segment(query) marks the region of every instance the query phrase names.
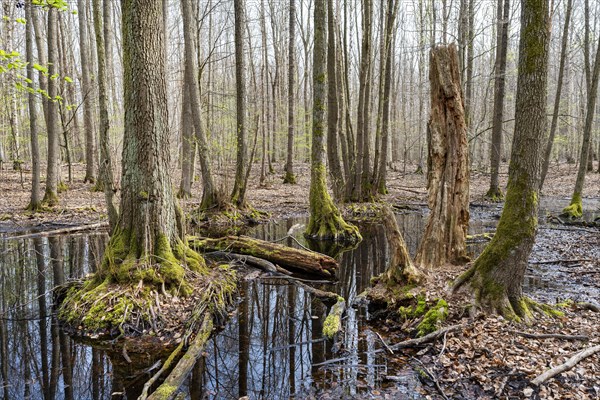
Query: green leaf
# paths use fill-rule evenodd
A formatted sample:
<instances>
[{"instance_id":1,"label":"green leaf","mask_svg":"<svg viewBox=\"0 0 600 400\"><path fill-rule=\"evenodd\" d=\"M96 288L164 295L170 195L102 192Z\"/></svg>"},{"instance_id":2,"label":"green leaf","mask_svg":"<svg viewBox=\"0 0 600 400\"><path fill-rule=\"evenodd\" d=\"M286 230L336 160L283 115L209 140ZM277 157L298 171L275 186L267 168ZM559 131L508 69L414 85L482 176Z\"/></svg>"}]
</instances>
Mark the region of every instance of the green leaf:
<instances>
[{"instance_id":1,"label":"green leaf","mask_svg":"<svg viewBox=\"0 0 600 400\"><path fill-rule=\"evenodd\" d=\"M54 80L58 78L59 76L59 74L57 73L52 75L51 74L50 79Z\"/></svg>"},{"instance_id":2,"label":"green leaf","mask_svg":"<svg viewBox=\"0 0 600 400\"><path fill-rule=\"evenodd\" d=\"M65 76L64 79L65 81L69 83L73 83L73 81L69 76Z\"/></svg>"},{"instance_id":3,"label":"green leaf","mask_svg":"<svg viewBox=\"0 0 600 400\"><path fill-rule=\"evenodd\" d=\"M16 19L15 20L15 21L22 24L26 24L26 19L22 18L18 18Z\"/></svg>"}]
</instances>

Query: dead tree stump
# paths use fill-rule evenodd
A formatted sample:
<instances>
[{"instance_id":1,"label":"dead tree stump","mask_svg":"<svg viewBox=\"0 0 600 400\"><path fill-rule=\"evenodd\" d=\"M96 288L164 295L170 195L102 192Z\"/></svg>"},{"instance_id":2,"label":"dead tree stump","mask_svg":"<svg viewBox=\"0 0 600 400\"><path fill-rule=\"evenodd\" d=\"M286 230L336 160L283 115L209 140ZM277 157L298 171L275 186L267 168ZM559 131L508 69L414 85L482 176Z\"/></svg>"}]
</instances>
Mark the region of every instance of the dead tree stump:
<instances>
[{"instance_id":1,"label":"dead tree stump","mask_svg":"<svg viewBox=\"0 0 600 400\"><path fill-rule=\"evenodd\" d=\"M456 45L438 45L430 51L430 68L431 112L427 128L428 151L427 170L428 205L430 212L426 228L416 256L416 263L419 268L428 268L448 263L462 263L468 260L466 253L466 238L469 219L469 175L467 133L459 73Z\"/></svg>"}]
</instances>

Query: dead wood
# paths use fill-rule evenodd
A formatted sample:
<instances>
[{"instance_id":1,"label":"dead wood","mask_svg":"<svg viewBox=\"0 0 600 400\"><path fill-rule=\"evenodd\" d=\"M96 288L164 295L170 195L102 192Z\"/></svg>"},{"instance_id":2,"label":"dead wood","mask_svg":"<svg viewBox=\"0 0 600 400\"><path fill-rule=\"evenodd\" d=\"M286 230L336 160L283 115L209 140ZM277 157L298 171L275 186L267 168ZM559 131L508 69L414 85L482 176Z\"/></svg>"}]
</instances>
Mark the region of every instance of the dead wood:
<instances>
[{"instance_id":1,"label":"dead wood","mask_svg":"<svg viewBox=\"0 0 600 400\"><path fill-rule=\"evenodd\" d=\"M515 331L511 331L511 332L523 337L527 338L536 339L557 339L571 341L588 341L590 337L583 335L575 335L553 334L534 334L525 332Z\"/></svg>"},{"instance_id":2,"label":"dead wood","mask_svg":"<svg viewBox=\"0 0 600 400\"><path fill-rule=\"evenodd\" d=\"M253 266L268 272L278 272L277 267L272 263L268 261L261 258L245 255L228 252L221 251L211 252L212 253L205 254L206 257L229 261L236 261Z\"/></svg>"},{"instance_id":3,"label":"dead wood","mask_svg":"<svg viewBox=\"0 0 600 400\"><path fill-rule=\"evenodd\" d=\"M440 329L424 336L419 338L411 339L401 342L395 344L390 347L391 350L398 350L403 348L414 347L437 340L438 338L443 337L446 333L455 331L460 329L464 327L464 324L457 324Z\"/></svg>"},{"instance_id":4,"label":"dead wood","mask_svg":"<svg viewBox=\"0 0 600 400\"><path fill-rule=\"evenodd\" d=\"M469 176L467 130L461 87L457 50L455 45L440 45L433 48L430 53L430 74L431 112L427 127L428 156L427 175L428 203L430 212L424 234L415 258L417 267L421 269L436 267L446 263L461 264L468 260L466 248L466 239L469 220Z\"/></svg>"},{"instance_id":5,"label":"dead wood","mask_svg":"<svg viewBox=\"0 0 600 400\"><path fill-rule=\"evenodd\" d=\"M194 366L211 334L213 326L212 315L206 312L202 323L194 339L189 347L162 384L146 399L151 400L162 400L173 399L176 395L178 390L184 382ZM166 370L169 366L169 362L176 358L172 355L163 366L159 372ZM145 398L143 393L137 400L144 400ZM179 353L178 349L182 349L178 347L175 352ZM155 376L160 374L158 372Z\"/></svg>"},{"instance_id":6,"label":"dead wood","mask_svg":"<svg viewBox=\"0 0 600 400\"><path fill-rule=\"evenodd\" d=\"M327 277L334 277L338 266L337 261L333 258L320 253L290 247L244 236L228 236L220 238L206 238L194 237L188 238L189 245L194 249L204 252L219 251L231 252L244 255L248 255L266 260L272 263L293 271Z\"/></svg>"},{"instance_id":7,"label":"dead wood","mask_svg":"<svg viewBox=\"0 0 600 400\"><path fill-rule=\"evenodd\" d=\"M535 378L531 382L532 384L537 386L559 374L572 368L578 363L584 359L596 353L600 352L600 345L590 347L578 353L569 359L564 363L558 366L548 370Z\"/></svg>"}]
</instances>

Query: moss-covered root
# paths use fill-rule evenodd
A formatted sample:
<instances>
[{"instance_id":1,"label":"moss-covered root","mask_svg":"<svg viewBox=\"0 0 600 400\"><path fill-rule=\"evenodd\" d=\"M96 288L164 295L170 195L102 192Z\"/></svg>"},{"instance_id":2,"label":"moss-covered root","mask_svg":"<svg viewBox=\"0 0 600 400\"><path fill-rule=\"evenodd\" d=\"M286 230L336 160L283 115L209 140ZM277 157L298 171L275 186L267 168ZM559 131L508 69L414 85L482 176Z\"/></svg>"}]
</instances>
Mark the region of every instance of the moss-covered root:
<instances>
[{"instance_id":1,"label":"moss-covered root","mask_svg":"<svg viewBox=\"0 0 600 400\"><path fill-rule=\"evenodd\" d=\"M574 193L570 205L564 208L562 212L561 216L567 217L572 219L581 218L583 214L581 193Z\"/></svg>"},{"instance_id":2,"label":"moss-covered root","mask_svg":"<svg viewBox=\"0 0 600 400\"><path fill-rule=\"evenodd\" d=\"M165 380L147 399L150 400L164 400L173 398L176 392L182 385L199 358L212 332L213 324L212 315L208 312L204 318L201 326L188 350L179 361ZM144 399L142 396L140 399Z\"/></svg>"},{"instance_id":3,"label":"moss-covered root","mask_svg":"<svg viewBox=\"0 0 600 400\"><path fill-rule=\"evenodd\" d=\"M490 188L484 197L487 200L491 202L498 203L502 202L504 199L504 195L500 189L498 188Z\"/></svg>"},{"instance_id":4,"label":"moss-covered root","mask_svg":"<svg viewBox=\"0 0 600 400\"><path fill-rule=\"evenodd\" d=\"M420 337L424 336L439 329L442 322L447 318L448 314L448 305L446 301L442 299L438 299L436 305L429 309L425 314L422 320L417 327L418 330L417 335Z\"/></svg>"},{"instance_id":5,"label":"moss-covered root","mask_svg":"<svg viewBox=\"0 0 600 400\"><path fill-rule=\"evenodd\" d=\"M297 183L296 178L296 176L292 173L288 171L287 171L283 179L283 183L286 184L295 184Z\"/></svg>"},{"instance_id":6,"label":"moss-covered root","mask_svg":"<svg viewBox=\"0 0 600 400\"><path fill-rule=\"evenodd\" d=\"M324 322L323 329L323 336L327 337L328 339L332 339L341 329L341 317L345 310L345 302L344 298L340 296L337 301L333 306L331 310L326 318Z\"/></svg>"}]
</instances>

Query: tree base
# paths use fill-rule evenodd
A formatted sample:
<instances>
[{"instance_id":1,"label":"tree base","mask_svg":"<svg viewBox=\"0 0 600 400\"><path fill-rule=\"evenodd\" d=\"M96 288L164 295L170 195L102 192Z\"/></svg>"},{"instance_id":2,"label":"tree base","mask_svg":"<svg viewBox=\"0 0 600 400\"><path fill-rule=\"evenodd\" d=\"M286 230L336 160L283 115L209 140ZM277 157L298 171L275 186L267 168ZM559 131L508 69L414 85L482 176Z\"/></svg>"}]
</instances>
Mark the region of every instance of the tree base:
<instances>
[{"instance_id":1,"label":"tree base","mask_svg":"<svg viewBox=\"0 0 600 400\"><path fill-rule=\"evenodd\" d=\"M53 207L59 204L59 199L57 193L47 188L44 195L42 202L43 205L49 207Z\"/></svg>"},{"instance_id":2,"label":"tree base","mask_svg":"<svg viewBox=\"0 0 600 400\"><path fill-rule=\"evenodd\" d=\"M297 183L296 178L294 174L287 171L283 179L283 183L286 184L295 184Z\"/></svg>"},{"instance_id":3,"label":"tree base","mask_svg":"<svg viewBox=\"0 0 600 400\"><path fill-rule=\"evenodd\" d=\"M564 208L562 212L561 216L566 217L570 219L577 219L583 217L582 201L581 196L575 195L571 201L570 205Z\"/></svg>"},{"instance_id":4,"label":"tree base","mask_svg":"<svg viewBox=\"0 0 600 400\"><path fill-rule=\"evenodd\" d=\"M493 188L491 187L485 195L484 198L488 201L495 203L500 203L504 201L504 195L500 189L498 188Z\"/></svg>"},{"instance_id":5,"label":"tree base","mask_svg":"<svg viewBox=\"0 0 600 400\"><path fill-rule=\"evenodd\" d=\"M349 243L357 243L361 241L362 237L357 227L344 221L340 214L337 210L315 216L311 215L307 229L304 235L306 238L314 240L328 240L336 242Z\"/></svg>"}]
</instances>

